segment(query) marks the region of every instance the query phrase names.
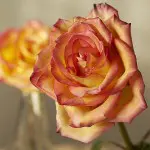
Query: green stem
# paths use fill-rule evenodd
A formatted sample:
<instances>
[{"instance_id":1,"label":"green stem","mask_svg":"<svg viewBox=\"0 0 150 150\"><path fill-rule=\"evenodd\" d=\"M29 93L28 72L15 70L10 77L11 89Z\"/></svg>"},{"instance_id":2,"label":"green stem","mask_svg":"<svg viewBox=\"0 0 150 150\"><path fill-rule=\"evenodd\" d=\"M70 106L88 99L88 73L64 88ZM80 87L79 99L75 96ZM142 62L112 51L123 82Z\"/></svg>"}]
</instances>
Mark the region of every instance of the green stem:
<instances>
[{"instance_id":1,"label":"green stem","mask_svg":"<svg viewBox=\"0 0 150 150\"><path fill-rule=\"evenodd\" d=\"M120 131L121 134L123 138L128 150L134 150L133 145L131 141L126 128L124 124L125 123L118 123L118 124Z\"/></svg>"}]
</instances>

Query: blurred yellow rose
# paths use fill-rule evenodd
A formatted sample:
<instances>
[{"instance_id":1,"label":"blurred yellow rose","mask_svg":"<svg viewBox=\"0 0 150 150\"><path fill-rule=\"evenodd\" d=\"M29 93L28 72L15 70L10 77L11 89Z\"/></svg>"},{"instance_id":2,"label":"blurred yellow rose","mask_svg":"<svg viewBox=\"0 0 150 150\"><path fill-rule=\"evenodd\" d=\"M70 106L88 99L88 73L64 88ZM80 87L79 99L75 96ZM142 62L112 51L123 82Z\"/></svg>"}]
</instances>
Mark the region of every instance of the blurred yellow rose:
<instances>
[{"instance_id":1,"label":"blurred yellow rose","mask_svg":"<svg viewBox=\"0 0 150 150\"><path fill-rule=\"evenodd\" d=\"M36 55L41 51L39 50L46 48L49 42L49 33L50 29L45 25L38 21L29 21L29 22L25 24L22 28L18 29L14 28L9 29L6 31L0 34L0 77L1 81L8 84L16 87L22 90L27 91L33 90L36 88L31 84L29 79L33 69L34 64L36 59Z\"/></svg>"}]
</instances>

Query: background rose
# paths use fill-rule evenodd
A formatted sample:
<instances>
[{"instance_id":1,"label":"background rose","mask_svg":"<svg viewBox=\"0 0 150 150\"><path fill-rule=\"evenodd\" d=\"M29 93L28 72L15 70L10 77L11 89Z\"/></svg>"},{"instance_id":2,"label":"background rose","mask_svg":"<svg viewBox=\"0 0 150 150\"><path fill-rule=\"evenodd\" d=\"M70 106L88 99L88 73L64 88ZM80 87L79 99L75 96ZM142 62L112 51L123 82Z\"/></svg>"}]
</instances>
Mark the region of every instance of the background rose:
<instances>
[{"instance_id":1,"label":"background rose","mask_svg":"<svg viewBox=\"0 0 150 150\"><path fill-rule=\"evenodd\" d=\"M1 33L0 38L0 75L1 81L22 89L25 90L31 90L36 88L31 84L29 79L32 72L36 57L36 56L42 48L44 48L48 45L49 41L49 28L40 22L36 21L31 21L26 24L26 25L19 29L13 28Z\"/></svg>"},{"instance_id":2,"label":"background rose","mask_svg":"<svg viewBox=\"0 0 150 150\"><path fill-rule=\"evenodd\" d=\"M89 142L101 134L105 130L111 127L116 122L131 122L133 118L146 108L146 104L143 96L144 92L144 85L141 74L138 70L135 56L133 48L130 29L131 25L120 20L117 10L106 4L93 5L95 6L87 18L77 17L70 20L65 20L59 19L54 26L50 34L50 43L49 47L40 53L33 73L31 77L31 82L37 87L56 100L57 118L57 131L62 133L62 135L85 142Z\"/></svg>"}]
</instances>

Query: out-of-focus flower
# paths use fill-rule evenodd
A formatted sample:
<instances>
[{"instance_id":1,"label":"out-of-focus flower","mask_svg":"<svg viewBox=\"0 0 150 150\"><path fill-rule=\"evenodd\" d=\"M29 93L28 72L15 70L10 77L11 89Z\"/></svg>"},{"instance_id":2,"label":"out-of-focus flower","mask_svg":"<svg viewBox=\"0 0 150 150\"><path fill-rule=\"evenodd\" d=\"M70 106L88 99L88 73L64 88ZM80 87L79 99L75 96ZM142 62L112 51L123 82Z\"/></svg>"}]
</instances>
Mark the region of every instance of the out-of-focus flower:
<instances>
[{"instance_id":1,"label":"out-of-focus flower","mask_svg":"<svg viewBox=\"0 0 150 150\"><path fill-rule=\"evenodd\" d=\"M144 83L140 72L137 66L136 57L133 48L131 36L131 25L121 20L120 19L117 10L107 4L96 4L91 12L86 18L78 17L68 20L59 19L54 26L50 34L50 43L49 47L40 53L33 73L31 77L31 82L38 88L56 100L57 118L57 131L61 133L64 136L72 138L87 143L99 136L104 131L111 127L117 122L129 122L145 109L146 105L143 94L144 94Z\"/></svg>"},{"instance_id":2,"label":"out-of-focus flower","mask_svg":"<svg viewBox=\"0 0 150 150\"><path fill-rule=\"evenodd\" d=\"M26 91L35 90L36 88L31 84L30 79L31 74L33 71L33 66L34 66L37 54L44 48L48 46L49 42L49 35L50 29L45 25L38 21L30 21L21 28L19 29L13 28L6 31L0 34L0 78L2 82L6 83Z\"/></svg>"}]
</instances>

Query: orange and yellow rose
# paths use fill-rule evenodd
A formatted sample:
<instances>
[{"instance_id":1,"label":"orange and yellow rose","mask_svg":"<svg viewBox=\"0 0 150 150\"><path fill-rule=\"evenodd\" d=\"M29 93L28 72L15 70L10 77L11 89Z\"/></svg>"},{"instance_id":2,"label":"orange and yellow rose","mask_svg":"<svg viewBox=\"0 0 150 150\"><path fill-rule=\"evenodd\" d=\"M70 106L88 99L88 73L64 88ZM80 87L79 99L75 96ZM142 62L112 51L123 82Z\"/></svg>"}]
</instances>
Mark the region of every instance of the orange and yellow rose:
<instances>
[{"instance_id":1,"label":"orange and yellow rose","mask_svg":"<svg viewBox=\"0 0 150 150\"><path fill-rule=\"evenodd\" d=\"M86 18L78 17L68 20L59 19L53 27L50 33L50 43L48 48L40 52L34 71L31 77L31 82L38 88L54 99L56 100L57 117L56 115L57 123L57 131L61 133L64 136L72 138L87 143L94 139L117 122L130 122L147 107L144 98L144 83L140 71L138 70L136 58L133 48L131 36L131 24L125 22L120 19L117 10L107 4L97 4Z\"/></svg>"},{"instance_id":2,"label":"orange and yellow rose","mask_svg":"<svg viewBox=\"0 0 150 150\"><path fill-rule=\"evenodd\" d=\"M30 77L33 71L33 67L35 63L36 57L40 50L48 46L49 42L49 35L50 29L45 25L38 21L30 21L21 28L19 29L13 28L6 31L0 34L0 77L1 81L21 89L24 90L28 91L36 89L31 83L30 81Z\"/></svg>"}]
</instances>

